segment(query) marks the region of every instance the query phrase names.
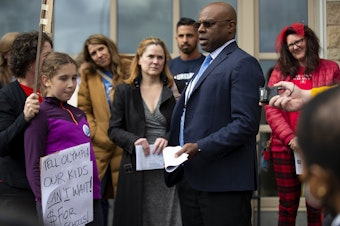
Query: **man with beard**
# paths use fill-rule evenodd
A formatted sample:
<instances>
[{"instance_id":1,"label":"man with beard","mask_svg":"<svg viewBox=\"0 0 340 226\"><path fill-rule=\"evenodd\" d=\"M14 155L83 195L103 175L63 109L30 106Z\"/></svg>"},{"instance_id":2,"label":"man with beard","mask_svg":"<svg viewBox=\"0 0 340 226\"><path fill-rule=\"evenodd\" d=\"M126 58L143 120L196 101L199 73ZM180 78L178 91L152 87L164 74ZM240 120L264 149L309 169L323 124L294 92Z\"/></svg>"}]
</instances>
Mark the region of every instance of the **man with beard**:
<instances>
[{"instance_id":1,"label":"man with beard","mask_svg":"<svg viewBox=\"0 0 340 226\"><path fill-rule=\"evenodd\" d=\"M177 43L180 50L180 56L177 57L169 61L169 67L171 72L174 77L176 85L178 89L179 93L181 93L187 83L191 78L194 73L199 67L206 57L199 51L198 46L198 36L197 31L194 27L195 20L188 18L182 18L177 22L176 39Z\"/></svg>"}]
</instances>

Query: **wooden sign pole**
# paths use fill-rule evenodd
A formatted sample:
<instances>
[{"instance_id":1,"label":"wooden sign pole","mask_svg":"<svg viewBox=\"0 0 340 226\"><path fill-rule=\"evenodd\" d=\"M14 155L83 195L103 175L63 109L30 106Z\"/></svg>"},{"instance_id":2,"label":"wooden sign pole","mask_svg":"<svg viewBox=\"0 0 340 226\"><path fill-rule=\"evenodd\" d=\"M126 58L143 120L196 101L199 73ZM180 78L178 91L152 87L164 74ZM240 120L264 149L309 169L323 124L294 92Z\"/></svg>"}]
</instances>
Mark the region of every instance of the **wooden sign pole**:
<instances>
[{"instance_id":1,"label":"wooden sign pole","mask_svg":"<svg viewBox=\"0 0 340 226\"><path fill-rule=\"evenodd\" d=\"M40 70L40 56L42 41L42 32L46 32L50 34L52 39L52 34L53 26L52 28L53 12L54 0L42 0L41 7L41 11L39 27L39 31L38 42L36 58L35 72L34 81L34 93L38 92L37 91L38 81Z\"/></svg>"}]
</instances>

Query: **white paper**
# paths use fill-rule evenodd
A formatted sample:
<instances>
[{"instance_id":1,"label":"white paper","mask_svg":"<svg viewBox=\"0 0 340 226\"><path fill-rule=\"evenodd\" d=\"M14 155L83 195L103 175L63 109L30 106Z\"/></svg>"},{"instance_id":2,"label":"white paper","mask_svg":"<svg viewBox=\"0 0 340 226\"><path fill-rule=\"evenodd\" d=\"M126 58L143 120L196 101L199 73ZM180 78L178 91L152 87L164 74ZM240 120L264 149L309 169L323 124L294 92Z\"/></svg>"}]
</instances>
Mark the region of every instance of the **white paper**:
<instances>
[{"instance_id":1,"label":"white paper","mask_svg":"<svg viewBox=\"0 0 340 226\"><path fill-rule=\"evenodd\" d=\"M172 172L180 165L184 162L188 160L188 154L184 153L180 156L176 158L175 155L175 153L179 151L182 148L179 146L168 146L163 150L163 154L165 166L165 170L168 172Z\"/></svg>"},{"instance_id":2,"label":"white paper","mask_svg":"<svg viewBox=\"0 0 340 226\"><path fill-rule=\"evenodd\" d=\"M41 181L42 203L44 226L66 225L77 225L81 226L93 221L93 167L92 162L90 159L90 143L79 145L45 156L41 158Z\"/></svg>"},{"instance_id":3,"label":"white paper","mask_svg":"<svg viewBox=\"0 0 340 226\"><path fill-rule=\"evenodd\" d=\"M153 146L155 145L151 144L153 145L150 145L150 154L147 156L145 156L143 148L141 145L137 145L135 146L136 154L136 169L137 171L148 170L160 169L164 169L164 165L163 154L152 154Z\"/></svg>"},{"instance_id":4,"label":"white paper","mask_svg":"<svg viewBox=\"0 0 340 226\"><path fill-rule=\"evenodd\" d=\"M295 163L296 173L297 175L301 175L302 173L303 165L302 160L299 154L294 151L293 150L294 154Z\"/></svg>"}]
</instances>

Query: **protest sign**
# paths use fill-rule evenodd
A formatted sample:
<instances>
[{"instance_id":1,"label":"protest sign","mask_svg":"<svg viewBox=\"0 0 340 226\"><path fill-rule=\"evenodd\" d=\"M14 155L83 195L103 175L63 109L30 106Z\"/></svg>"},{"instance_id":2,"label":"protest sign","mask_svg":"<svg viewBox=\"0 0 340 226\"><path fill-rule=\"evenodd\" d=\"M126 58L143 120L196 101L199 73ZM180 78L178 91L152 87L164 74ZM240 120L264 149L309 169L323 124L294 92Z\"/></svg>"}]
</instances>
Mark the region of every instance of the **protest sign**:
<instances>
[{"instance_id":1,"label":"protest sign","mask_svg":"<svg viewBox=\"0 0 340 226\"><path fill-rule=\"evenodd\" d=\"M45 156L41 158L41 180L42 202L43 215L44 225L50 226L65 225L84 225L92 221L93 221L93 167L92 162L90 159L90 143L79 145Z\"/></svg>"}]
</instances>

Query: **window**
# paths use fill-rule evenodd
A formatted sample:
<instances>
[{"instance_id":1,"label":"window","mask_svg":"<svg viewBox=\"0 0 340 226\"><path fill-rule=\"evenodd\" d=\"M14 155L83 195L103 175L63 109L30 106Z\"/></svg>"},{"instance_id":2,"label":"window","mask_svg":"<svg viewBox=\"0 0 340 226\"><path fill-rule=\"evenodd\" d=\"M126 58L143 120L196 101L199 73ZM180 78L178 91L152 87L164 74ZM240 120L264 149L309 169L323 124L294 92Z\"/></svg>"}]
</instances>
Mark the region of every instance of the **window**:
<instances>
[{"instance_id":1,"label":"window","mask_svg":"<svg viewBox=\"0 0 340 226\"><path fill-rule=\"evenodd\" d=\"M172 52L172 41L174 37L172 30L172 20L173 16L172 5L172 1L166 0L126 0L118 0L117 13L117 40L119 51L125 53L135 53L139 43L145 38L153 36L162 39L166 44L169 52Z\"/></svg>"},{"instance_id":2,"label":"window","mask_svg":"<svg viewBox=\"0 0 340 226\"><path fill-rule=\"evenodd\" d=\"M284 0L286 1L278 0L259 0L259 19L260 48L260 52L275 52L274 48L277 35L278 35L282 28L295 22L299 22L308 25L308 0L298 0L300 1L292 0Z\"/></svg>"},{"instance_id":3,"label":"window","mask_svg":"<svg viewBox=\"0 0 340 226\"><path fill-rule=\"evenodd\" d=\"M1 0L0 7L0 37L2 37L5 33L10 32L21 32L35 30L39 30L39 22L40 14L41 2L36 0L34 1L30 1L28 5L27 0Z\"/></svg>"},{"instance_id":4,"label":"window","mask_svg":"<svg viewBox=\"0 0 340 226\"><path fill-rule=\"evenodd\" d=\"M97 33L109 36L110 20L110 2L107 0L67 0L55 0L54 3L54 50L69 53L67 54L75 55L82 51L83 44L89 35Z\"/></svg>"}]
</instances>

